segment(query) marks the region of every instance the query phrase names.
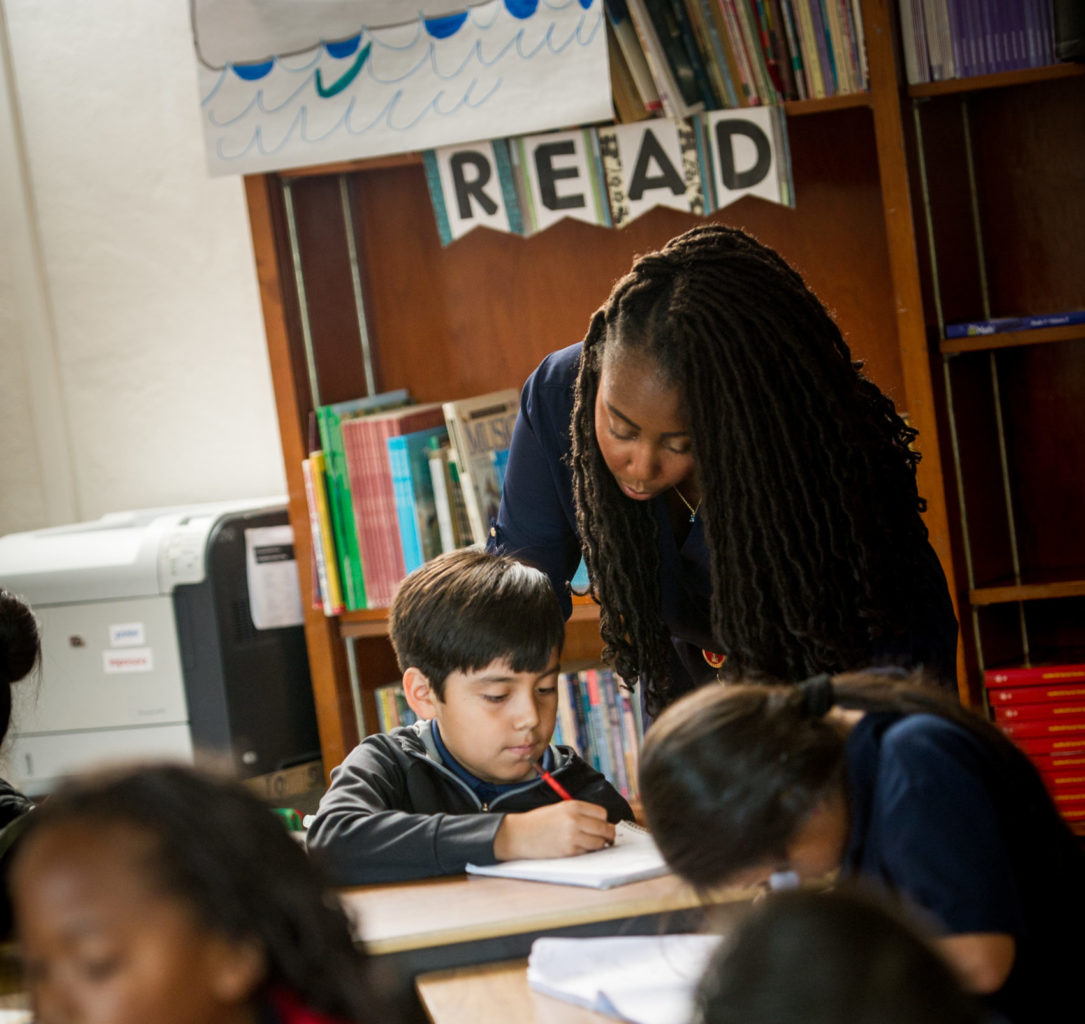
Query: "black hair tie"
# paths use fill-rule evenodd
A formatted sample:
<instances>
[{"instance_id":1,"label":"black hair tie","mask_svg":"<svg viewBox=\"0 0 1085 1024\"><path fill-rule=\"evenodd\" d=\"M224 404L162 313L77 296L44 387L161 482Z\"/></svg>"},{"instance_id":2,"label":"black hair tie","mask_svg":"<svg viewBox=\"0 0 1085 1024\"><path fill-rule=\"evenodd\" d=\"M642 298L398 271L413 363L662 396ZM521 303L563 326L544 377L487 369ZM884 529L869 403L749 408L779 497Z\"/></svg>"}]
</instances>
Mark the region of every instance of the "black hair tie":
<instances>
[{"instance_id":1,"label":"black hair tie","mask_svg":"<svg viewBox=\"0 0 1085 1024\"><path fill-rule=\"evenodd\" d=\"M821 673L806 680L799 684L798 688L802 696L801 711L804 718L820 719L835 705L836 697L831 677L826 673Z\"/></svg>"}]
</instances>

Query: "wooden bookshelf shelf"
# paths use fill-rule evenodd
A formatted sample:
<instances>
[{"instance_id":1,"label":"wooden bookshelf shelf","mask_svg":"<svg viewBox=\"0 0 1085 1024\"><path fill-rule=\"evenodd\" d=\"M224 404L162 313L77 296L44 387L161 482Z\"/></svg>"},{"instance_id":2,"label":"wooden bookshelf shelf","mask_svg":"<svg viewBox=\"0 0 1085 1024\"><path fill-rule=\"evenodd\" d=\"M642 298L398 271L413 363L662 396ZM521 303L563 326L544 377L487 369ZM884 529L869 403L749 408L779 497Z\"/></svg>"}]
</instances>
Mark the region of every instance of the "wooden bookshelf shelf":
<instances>
[{"instance_id":1,"label":"wooden bookshelf shelf","mask_svg":"<svg viewBox=\"0 0 1085 1024\"><path fill-rule=\"evenodd\" d=\"M964 338L942 339L939 343L939 351L945 355L1060 342L1078 340L1085 337L1085 323L1055 327L972 336Z\"/></svg>"},{"instance_id":2,"label":"wooden bookshelf shelf","mask_svg":"<svg viewBox=\"0 0 1085 1024\"><path fill-rule=\"evenodd\" d=\"M1085 65L1067 62L1036 68L1029 68L982 75L909 85L906 93L910 98L917 99L1023 85L1079 76L1085 73Z\"/></svg>"},{"instance_id":3,"label":"wooden bookshelf shelf","mask_svg":"<svg viewBox=\"0 0 1085 1024\"><path fill-rule=\"evenodd\" d=\"M973 605L987 605L1056 599L1085 596L1085 568L1078 575L1069 579L1063 573L1059 579L1039 580L1017 583L1008 582L1002 583L997 582L977 587L970 591L970 600Z\"/></svg>"}]
</instances>

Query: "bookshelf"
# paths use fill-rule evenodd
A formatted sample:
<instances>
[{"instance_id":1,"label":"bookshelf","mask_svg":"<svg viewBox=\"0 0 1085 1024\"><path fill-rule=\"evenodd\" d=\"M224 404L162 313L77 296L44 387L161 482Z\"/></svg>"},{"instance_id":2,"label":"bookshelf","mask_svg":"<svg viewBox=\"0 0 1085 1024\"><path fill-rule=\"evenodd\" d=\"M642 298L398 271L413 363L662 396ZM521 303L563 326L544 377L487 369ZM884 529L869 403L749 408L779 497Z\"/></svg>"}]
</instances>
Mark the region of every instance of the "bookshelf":
<instances>
[{"instance_id":1,"label":"bookshelf","mask_svg":"<svg viewBox=\"0 0 1085 1024\"><path fill-rule=\"evenodd\" d=\"M616 231L566 220L527 240L479 228L445 249L440 246L419 154L404 155L248 177L245 182L299 563L308 563L309 528L300 463L306 453L308 412L318 403L344 400L376 389L407 387L418 402L452 399L521 384L545 353L582 338L590 316L637 253L655 248L700 221L692 216L658 208ZM1085 78L1075 70L1041 69L986 76L974 93L965 81L904 88L895 5L883 0L861 0L871 81L868 92L785 103L797 202L794 210L744 198L711 218L745 228L796 265L833 312L855 354L920 431L919 489L928 501L927 524L963 621L959 692L968 704L983 700L978 667L987 660L974 635L976 591L994 585L994 573L978 577L964 552L979 543L961 524L955 433L972 417L955 392L947 403L944 367L975 355L944 348L927 226L941 216L942 188L920 188L920 109L974 95L993 96L992 120L1008 93L1065 89L1080 105ZM308 574L302 580L311 669L326 770L336 765L376 719L372 692L397 675L382 611L352 612L334 620L308 608ZM567 659L598 658L600 647L595 608L578 602L568 629ZM1076 345L1060 336L1030 345L1015 336L1014 351L1056 349ZM1045 218L1056 215L1064 200L1045 197ZM1081 167L1080 126L1070 142ZM982 304L960 311L960 318L982 316Z\"/></svg>"},{"instance_id":2,"label":"bookshelf","mask_svg":"<svg viewBox=\"0 0 1085 1024\"><path fill-rule=\"evenodd\" d=\"M916 180L923 219L927 315L942 370L944 431L954 478L952 517L971 674L1002 666L1079 660L1085 649L1085 543L1077 526L1085 494L1078 467L1085 451L1081 404L1085 396L1085 325L1060 326L966 338L945 338L946 323L1085 308L1085 257L1080 242L1085 225L1084 122L1085 66L1060 66L912 86L908 91L914 130Z\"/></svg>"}]
</instances>

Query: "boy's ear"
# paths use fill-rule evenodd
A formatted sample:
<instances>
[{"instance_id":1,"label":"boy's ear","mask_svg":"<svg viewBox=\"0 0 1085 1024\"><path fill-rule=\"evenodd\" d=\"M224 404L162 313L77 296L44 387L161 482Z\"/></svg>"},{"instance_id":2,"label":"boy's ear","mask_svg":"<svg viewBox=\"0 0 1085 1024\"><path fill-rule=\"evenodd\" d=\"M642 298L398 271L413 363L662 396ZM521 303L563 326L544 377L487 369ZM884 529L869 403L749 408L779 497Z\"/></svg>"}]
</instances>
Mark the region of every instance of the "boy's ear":
<instances>
[{"instance_id":1,"label":"boy's ear","mask_svg":"<svg viewBox=\"0 0 1085 1024\"><path fill-rule=\"evenodd\" d=\"M267 975L266 957L260 946L250 941L241 941L218 937L217 941L207 947L208 966L212 991L221 1003L234 1005L248 1001Z\"/></svg>"},{"instance_id":2,"label":"boy's ear","mask_svg":"<svg viewBox=\"0 0 1085 1024\"><path fill-rule=\"evenodd\" d=\"M427 676L415 667L410 667L405 672L403 678L403 688L406 700L408 705L420 719L431 719L436 717L438 699L431 686Z\"/></svg>"}]
</instances>

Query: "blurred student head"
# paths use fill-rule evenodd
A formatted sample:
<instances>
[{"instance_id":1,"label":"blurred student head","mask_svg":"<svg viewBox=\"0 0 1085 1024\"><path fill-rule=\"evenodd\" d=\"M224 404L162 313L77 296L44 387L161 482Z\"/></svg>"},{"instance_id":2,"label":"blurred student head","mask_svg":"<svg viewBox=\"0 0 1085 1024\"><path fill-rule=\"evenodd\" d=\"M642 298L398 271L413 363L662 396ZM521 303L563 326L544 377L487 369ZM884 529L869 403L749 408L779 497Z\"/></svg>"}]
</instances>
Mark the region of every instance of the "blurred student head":
<instances>
[{"instance_id":1,"label":"blurred student head","mask_svg":"<svg viewBox=\"0 0 1085 1024\"><path fill-rule=\"evenodd\" d=\"M896 910L872 894L854 888L832 891L796 890L776 892L761 901L714 955L699 985L693 1024L981 1024L983 1018L977 1004L964 992L948 964Z\"/></svg>"},{"instance_id":2,"label":"blurred student head","mask_svg":"<svg viewBox=\"0 0 1085 1024\"><path fill-rule=\"evenodd\" d=\"M346 918L301 847L260 799L238 783L215 779L185 767L162 765L110 771L71 782L56 791L30 816L15 856L10 885L27 986L38 1024L253 1024L301 1006L332 1021L362 1021L374 1012L365 960L354 946Z\"/></svg>"}]
</instances>

